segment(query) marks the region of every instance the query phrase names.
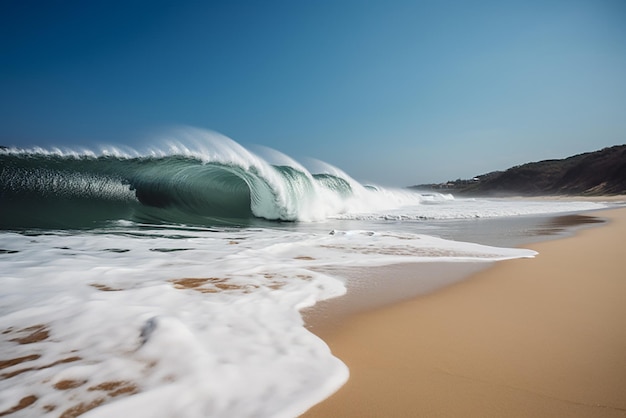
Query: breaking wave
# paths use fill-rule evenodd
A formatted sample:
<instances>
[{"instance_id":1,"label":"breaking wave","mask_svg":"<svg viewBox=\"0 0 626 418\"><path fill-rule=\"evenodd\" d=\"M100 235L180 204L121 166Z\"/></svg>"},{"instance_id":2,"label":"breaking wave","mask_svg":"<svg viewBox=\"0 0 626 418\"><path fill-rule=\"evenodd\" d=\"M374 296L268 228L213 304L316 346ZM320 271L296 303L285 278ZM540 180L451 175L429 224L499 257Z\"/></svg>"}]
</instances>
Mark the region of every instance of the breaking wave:
<instances>
[{"instance_id":1,"label":"breaking wave","mask_svg":"<svg viewBox=\"0 0 626 418\"><path fill-rule=\"evenodd\" d=\"M340 170L323 163L323 172L312 173L288 157L274 151L272 157L280 162L273 164L226 137L212 132L194 129L177 132L175 139L161 141L159 146L140 151L132 149L103 148L98 151L67 149L5 149L0 151L0 228L40 227L88 227L103 221L129 220L135 222L209 225L227 223L244 224L250 220L291 221L306 221L319 220L355 211L366 211L393 207L402 203L419 204L420 194L399 190L395 192L375 187L364 187Z\"/></svg>"}]
</instances>

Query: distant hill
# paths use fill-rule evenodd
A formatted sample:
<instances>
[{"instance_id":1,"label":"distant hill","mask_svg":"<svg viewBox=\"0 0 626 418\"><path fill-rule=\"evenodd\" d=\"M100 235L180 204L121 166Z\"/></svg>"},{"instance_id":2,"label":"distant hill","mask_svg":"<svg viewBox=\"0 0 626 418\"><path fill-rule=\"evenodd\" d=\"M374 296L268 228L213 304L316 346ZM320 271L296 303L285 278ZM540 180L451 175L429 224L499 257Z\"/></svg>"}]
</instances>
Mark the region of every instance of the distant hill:
<instances>
[{"instance_id":1,"label":"distant hill","mask_svg":"<svg viewBox=\"0 0 626 418\"><path fill-rule=\"evenodd\" d=\"M619 145L593 152L586 153L559 160L548 160L529 163L513 167L505 171L498 171L477 176L472 179L451 181L439 184L428 184L412 186L411 189L428 190L468 195L480 195L495 196L526 195L530 196L545 195L603 195L626 194L626 145Z\"/></svg>"}]
</instances>

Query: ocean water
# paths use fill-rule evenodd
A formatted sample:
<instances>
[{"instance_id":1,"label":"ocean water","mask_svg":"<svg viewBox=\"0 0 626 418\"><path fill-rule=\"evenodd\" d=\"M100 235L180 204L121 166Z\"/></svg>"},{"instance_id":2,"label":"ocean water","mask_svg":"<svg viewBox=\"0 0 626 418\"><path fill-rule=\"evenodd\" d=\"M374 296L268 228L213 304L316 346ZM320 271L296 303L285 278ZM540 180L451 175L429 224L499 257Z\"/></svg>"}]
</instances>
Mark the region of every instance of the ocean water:
<instances>
[{"instance_id":1,"label":"ocean water","mask_svg":"<svg viewBox=\"0 0 626 418\"><path fill-rule=\"evenodd\" d=\"M365 267L418 262L488 262L536 255L533 251L502 246L495 239L472 239L483 222L606 208L604 203L581 202L473 199L360 184L339 169L317 161L307 168L276 151L251 152L227 137L189 128L149 149L0 149L0 412L15 410L11 416L73 416L82 411L89 417L294 417L333 393L349 378L349 369L329 351L325 343L305 329L300 311L319 301L343 295L346 290L344 279L324 273L343 266Z\"/></svg>"}]
</instances>

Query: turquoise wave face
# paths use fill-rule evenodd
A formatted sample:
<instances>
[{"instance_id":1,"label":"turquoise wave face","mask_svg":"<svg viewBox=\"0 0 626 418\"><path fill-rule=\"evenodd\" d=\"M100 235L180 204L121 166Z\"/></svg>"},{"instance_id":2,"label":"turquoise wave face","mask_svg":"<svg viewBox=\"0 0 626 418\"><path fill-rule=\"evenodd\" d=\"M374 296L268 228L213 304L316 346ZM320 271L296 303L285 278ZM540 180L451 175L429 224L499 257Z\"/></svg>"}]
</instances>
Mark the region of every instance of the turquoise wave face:
<instances>
[{"instance_id":1,"label":"turquoise wave face","mask_svg":"<svg viewBox=\"0 0 626 418\"><path fill-rule=\"evenodd\" d=\"M268 164L256 165L205 161L194 156L179 155L124 157L107 155L79 154L66 155L42 152L4 151L0 153L0 229L31 228L82 228L97 227L111 221L125 220L137 222L207 225L226 224L248 224L255 219L297 221L312 207L323 204L329 193L339 199L344 199L352 194L352 189L348 180L328 174L313 175L294 167Z\"/></svg>"}]
</instances>

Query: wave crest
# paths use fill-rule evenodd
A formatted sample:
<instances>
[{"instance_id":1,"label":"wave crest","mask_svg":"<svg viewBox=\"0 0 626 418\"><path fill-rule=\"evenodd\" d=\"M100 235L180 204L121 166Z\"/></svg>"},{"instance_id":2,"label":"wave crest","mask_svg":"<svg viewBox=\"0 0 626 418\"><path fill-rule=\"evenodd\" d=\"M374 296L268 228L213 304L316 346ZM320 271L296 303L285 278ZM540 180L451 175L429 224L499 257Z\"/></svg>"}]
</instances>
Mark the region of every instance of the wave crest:
<instances>
[{"instance_id":1,"label":"wave crest","mask_svg":"<svg viewBox=\"0 0 626 418\"><path fill-rule=\"evenodd\" d=\"M221 221L236 222L253 218L287 221L316 221L353 211L367 210L388 202L388 195L381 201L381 188L365 188L340 170L321 162L322 170L314 174L292 159L275 151L270 150L278 164L273 164L223 135L197 129L186 129L160 141L159 145L140 150L130 148L104 147L97 151L86 149L5 149L0 151L0 170L1 228L89 226L98 221L125 220L156 223L162 222L206 225ZM409 200L419 203L418 194L410 193Z\"/></svg>"}]
</instances>

